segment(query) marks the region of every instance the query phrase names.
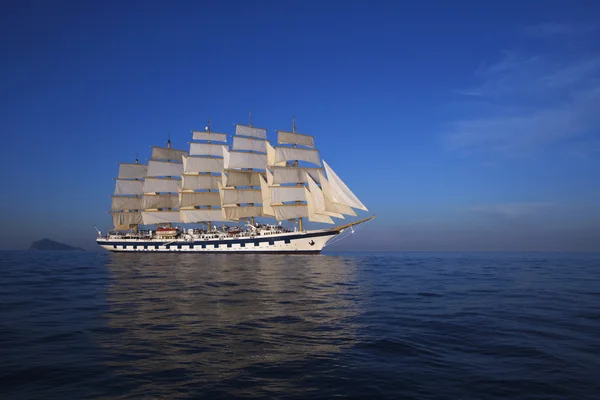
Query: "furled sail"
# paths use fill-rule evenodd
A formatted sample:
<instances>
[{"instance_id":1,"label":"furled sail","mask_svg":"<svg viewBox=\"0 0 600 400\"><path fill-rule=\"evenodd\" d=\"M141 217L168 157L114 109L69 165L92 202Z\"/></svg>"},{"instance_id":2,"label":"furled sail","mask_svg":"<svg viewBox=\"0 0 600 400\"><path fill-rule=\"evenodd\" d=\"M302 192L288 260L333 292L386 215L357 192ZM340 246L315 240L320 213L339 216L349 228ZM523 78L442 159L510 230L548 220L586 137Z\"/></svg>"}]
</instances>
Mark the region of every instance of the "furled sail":
<instances>
[{"instance_id":1,"label":"furled sail","mask_svg":"<svg viewBox=\"0 0 600 400\"><path fill-rule=\"evenodd\" d=\"M119 168L118 178L123 179L143 179L147 175L147 171L148 165L136 164L120 163Z\"/></svg>"},{"instance_id":2,"label":"furled sail","mask_svg":"<svg viewBox=\"0 0 600 400\"><path fill-rule=\"evenodd\" d=\"M355 208L362 209L360 210L368 211L368 210L338 176L330 167L325 161L323 161L330 185L333 191L333 196L336 202Z\"/></svg>"},{"instance_id":3,"label":"furled sail","mask_svg":"<svg viewBox=\"0 0 600 400\"><path fill-rule=\"evenodd\" d=\"M266 139L266 129L260 128L251 127L249 126L236 124L236 135L239 135L259 138L262 139Z\"/></svg>"},{"instance_id":4,"label":"furled sail","mask_svg":"<svg viewBox=\"0 0 600 400\"><path fill-rule=\"evenodd\" d=\"M304 161L320 166L321 162L318 150L313 149L309 149L288 147L282 147L278 146L274 148L275 150L275 157L274 164L276 165L281 162L295 160L299 160Z\"/></svg>"},{"instance_id":5,"label":"furled sail","mask_svg":"<svg viewBox=\"0 0 600 400\"><path fill-rule=\"evenodd\" d=\"M192 136L193 140L200 140L222 142L227 142L227 134L211 132L207 131L192 131Z\"/></svg>"},{"instance_id":6,"label":"furled sail","mask_svg":"<svg viewBox=\"0 0 600 400\"><path fill-rule=\"evenodd\" d=\"M278 135L278 144L287 144L300 145L315 148L314 141L314 137L309 135L294 133L296 132L277 131Z\"/></svg>"},{"instance_id":7,"label":"furled sail","mask_svg":"<svg viewBox=\"0 0 600 400\"><path fill-rule=\"evenodd\" d=\"M181 158L183 155L187 155L187 152L183 150L178 150L170 148L165 148L152 146L152 154L151 158L155 160L169 160L174 161L181 162Z\"/></svg>"}]
</instances>

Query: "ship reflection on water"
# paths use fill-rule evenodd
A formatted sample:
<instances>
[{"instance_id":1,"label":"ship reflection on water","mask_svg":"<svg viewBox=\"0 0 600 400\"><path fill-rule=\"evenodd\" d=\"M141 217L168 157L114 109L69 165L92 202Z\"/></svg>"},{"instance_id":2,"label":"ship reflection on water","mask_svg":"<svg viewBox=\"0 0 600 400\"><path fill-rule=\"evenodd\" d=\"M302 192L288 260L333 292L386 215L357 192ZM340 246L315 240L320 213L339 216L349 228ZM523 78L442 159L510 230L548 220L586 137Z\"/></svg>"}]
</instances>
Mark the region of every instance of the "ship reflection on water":
<instances>
[{"instance_id":1,"label":"ship reflection on water","mask_svg":"<svg viewBox=\"0 0 600 400\"><path fill-rule=\"evenodd\" d=\"M123 254L112 254L108 265L112 282L107 291L109 308L106 314L108 329L114 332L109 343L103 343L114 371L124 371L147 383L139 387L141 393L170 397L179 394L194 393L198 384L216 395L247 395L260 389L274 395L280 390L292 390L294 379L285 379L287 374L305 376L311 374L308 366L316 360L330 359L355 343L357 308L356 262L350 258L323 255L315 256L156 254ZM175 387L168 382L178 382Z\"/></svg>"}]
</instances>

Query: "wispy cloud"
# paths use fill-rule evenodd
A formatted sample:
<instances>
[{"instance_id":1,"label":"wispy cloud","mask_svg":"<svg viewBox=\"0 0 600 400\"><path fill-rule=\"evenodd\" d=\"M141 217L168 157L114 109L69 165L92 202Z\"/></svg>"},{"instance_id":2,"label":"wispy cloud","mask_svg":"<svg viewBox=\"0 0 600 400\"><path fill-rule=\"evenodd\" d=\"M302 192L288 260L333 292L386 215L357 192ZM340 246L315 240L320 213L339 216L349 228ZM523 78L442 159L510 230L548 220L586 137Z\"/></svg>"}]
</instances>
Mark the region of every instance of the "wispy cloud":
<instances>
[{"instance_id":1,"label":"wispy cloud","mask_svg":"<svg viewBox=\"0 0 600 400\"><path fill-rule=\"evenodd\" d=\"M497 116L482 119L475 117L454 122L452 131L447 140L448 149L466 154L483 153L490 152L513 156L525 156L567 139L583 135L592 132L600 126L600 113L597 108L600 103L600 85L587 90L575 93L570 97L557 104L548 107L526 108L519 112L512 113L499 110Z\"/></svg>"},{"instance_id":2,"label":"wispy cloud","mask_svg":"<svg viewBox=\"0 0 600 400\"><path fill-rule=\"evenodd\" d=\"M525 27L524 32L529 35L544 38L552 38L561 35L578 35L587 34L595 31L597 27L593 25L584 25L580 24L576 25L572 24L565 24L549 22L550 23L543 23Z\"/></svg>"},{"instance_id":3,"label":"wispy cloud","mask_svg":"<svg viewBox=\"0 0 600 400\"><path fill-rule=\"evenodd\" d=\"M473 206L469 210L472 212L484 215L508 219L521 218L540 214L554 206L552 203L542 202L515 202L513 203L508 203L490 204Z\"/></svg>"},{"instance_id":4,"label":"wispy cloud","mask_svg":"<svg viewBox=\"0 0 600 400\"><path fill-rule=\"evenodd\" d=\"M600 113L598 109L600 102L600 54L572 56L557 49L553 52L541 54L521 54L515 51L505 51L496 63L482 63L473 75L480 83L472 88L459 91L461 95L476 102L486 101L489 105L486 115L479 114L474 106L472 113L466 117L453 121L445 138L447 149L466 155L481 153L492 153L508 156L520 156L527 155L561 142L589 134L600 133ZM567 28L556 25L553 30L567 32ZM546 26L548 32L554 31Z\"/></svg>"}]
</instances>

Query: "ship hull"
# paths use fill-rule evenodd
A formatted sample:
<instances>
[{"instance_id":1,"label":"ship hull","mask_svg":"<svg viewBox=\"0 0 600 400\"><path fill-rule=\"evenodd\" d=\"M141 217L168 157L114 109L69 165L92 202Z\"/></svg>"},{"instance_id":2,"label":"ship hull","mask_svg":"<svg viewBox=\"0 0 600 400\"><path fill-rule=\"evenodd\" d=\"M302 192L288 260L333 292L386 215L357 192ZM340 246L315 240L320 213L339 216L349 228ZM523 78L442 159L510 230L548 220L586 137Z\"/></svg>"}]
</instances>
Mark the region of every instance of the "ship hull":
<instances>
[{"instance_id":1,"label":"ship hull","mask_svg":"<svg viewBox=\"0 0 600 400\"><path fill-rule=\"evenodd\" d=\"M336 230L319 230L317 231L292 232L269 235L263 235L251 237L230 237L224 236L205 239L180 238L176 239L104 238L98 238L97 243L103 248L112 252L152 252L169 253L173 252L190 253L263 253L274 254L319 254L328 241L340 233Z\"/></svg>"}]
</instances>

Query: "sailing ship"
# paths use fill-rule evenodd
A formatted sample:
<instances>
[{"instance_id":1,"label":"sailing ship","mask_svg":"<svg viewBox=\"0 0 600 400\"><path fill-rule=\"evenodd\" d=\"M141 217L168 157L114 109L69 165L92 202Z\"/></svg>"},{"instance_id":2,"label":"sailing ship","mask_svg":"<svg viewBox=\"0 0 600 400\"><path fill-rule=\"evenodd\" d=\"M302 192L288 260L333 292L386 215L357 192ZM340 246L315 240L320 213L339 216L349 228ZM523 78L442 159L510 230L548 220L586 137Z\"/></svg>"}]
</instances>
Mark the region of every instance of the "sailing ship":
<instances>
[{"instance_id":1,"label":"sailing ship","mask_svg":"<svg viewBox=\"0 0 600 400\"><path fill-rule=\"evenodd\" d=\"M335 224L334 220L357 216L355 209L369 211L325 161L321 159L313 136L297 133L294 118L291 131L277 131L277 145L273 146L267 139L267 129L253 127L251 116L249 125L236 124L231 147L227 144L229 135L211 131L209 122L204 131L193 131L189 151L173 149L169 138L166 147L153 147L148 164L132 163L120 163L110 210L115 228L104 235L98 230L97 244L108 250L118 252L286 253L319 253L327 244L349 232L353 233L355 226L371 220L374 216L330 228L304 230L304 220L322 224ZM202 228L186 228L181 224L193 224Z\"/></svg>"}]
</instances>

